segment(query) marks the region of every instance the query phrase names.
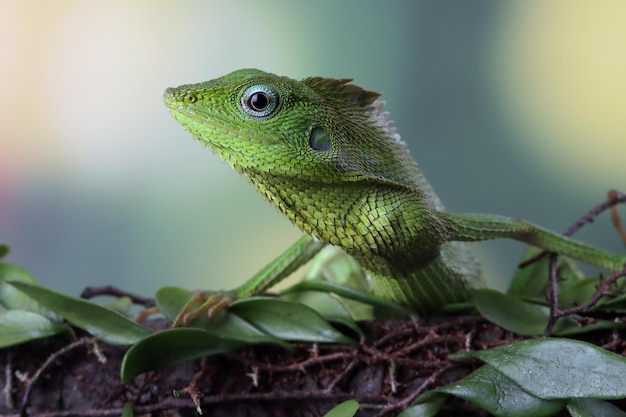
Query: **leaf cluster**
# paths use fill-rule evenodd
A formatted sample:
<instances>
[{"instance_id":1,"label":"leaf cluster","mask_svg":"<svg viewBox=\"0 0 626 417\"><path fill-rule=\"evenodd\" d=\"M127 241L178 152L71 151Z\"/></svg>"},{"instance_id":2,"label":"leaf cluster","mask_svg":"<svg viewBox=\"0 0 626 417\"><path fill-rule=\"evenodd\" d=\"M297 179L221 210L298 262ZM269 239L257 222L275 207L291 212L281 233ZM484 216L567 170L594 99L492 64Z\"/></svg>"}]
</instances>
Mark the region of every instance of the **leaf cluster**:
<instances>
[{"instance_id":1,"label":"leaf cluster","mask_svg":"<svg viewBox=\"0 0 626 417\"><path fill-rule=\"evenodd\" d=\"M8 263L0 264L0 348L61 334L75 340L74 328L82 329L105 343L130 346L124 358L120 372L122 380L127 381L142 373L176 365L196 358L238 350L248 345L269 344L292 350L292 342L356 344L362 332L354 317L363 318L363 309L357 314L343 303L344 298L397 314L409 314L407 310L364 291L321 280L304 281L287 290L279 297L260 296L237 300L211 320L204 316L197 317L187 328L175 328L155 332L133 321L129 314L130 300L121 298L107 305L59 293L40 285L24 270ZM454 396L471 402L494 416L551 416L565 409L573 416L626 416L612 401L626 398L626 358L594 345L568 338L546 338L526 340L486 350L456 354L450 359L481 361L485 364L460 381L422 393L401 413L401 417L434 416L445 406L447 397ZM541 261L519 271L506 294L487 289L476 291L472 301L463 307L466 311L474 311L507 330L526 336L541 335L549 318L550 311L542 296L546 289L548 267ZM579 315L560 318L553 329L556 336L570 337L597 330L623 331L621 322L594 317L625 310L624 296L619 295L611 299L607 298L587 308L585 317ZM559 276L568 278L559 284L561 307L584 304L595 292L602 277L584 277L568 259L561 259L558 265ZM172 320L192 296L192 292L174 287L165 287L156 292L155 301L162 315ZM330 411L326 417L351 417L358 411L358 402L348 400ZM9 248L0 244L0 257L5 256ZM527 257L535 256L536 249L529 248Z\"/></svg>"}]
</instances>

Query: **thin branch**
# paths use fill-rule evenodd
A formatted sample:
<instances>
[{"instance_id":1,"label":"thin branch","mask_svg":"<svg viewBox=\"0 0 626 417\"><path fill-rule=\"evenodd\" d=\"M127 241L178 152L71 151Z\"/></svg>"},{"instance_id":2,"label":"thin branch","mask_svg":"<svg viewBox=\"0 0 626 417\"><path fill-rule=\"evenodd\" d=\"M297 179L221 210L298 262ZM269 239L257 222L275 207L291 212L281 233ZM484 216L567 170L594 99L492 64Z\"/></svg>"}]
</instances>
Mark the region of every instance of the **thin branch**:
<instances>
[{"instance_id":1,"label":"thin branch","mask_svg":"<svg viewBox=\"0 0 626 417\"><path fill-rule=\"evenodd\" d=\"M616 204L611 207L611 216L612 222L614 226L617 230L626 246L626 231L623 226L617 209ZM620 194L623 196L625 195L615 190L610 190L607 197L611 200L619 200Z\"/></svg>"},{"instance_id":2,"label":"thin branch","mask_svg":"<svg viewBox=\"0 0 626 417\"><path fill-rule=\"evenodd\" d=\"M563 234L565 236L570 237L586 224L591 223L603 212L609 209L611 209L613 223L622 237L626 245L626 232L622 226L615 205L626 203L626 194L615 190L609 190L607 200L597 205L582 216L567 229ZM523 268L533 263L538 261L549 253L546 251L541 251L536 255L526 260L518 265L519 268Z\"/></svg>"},{"instance_id":3,"label":"thin branch","mask_svg":"<svg viewBox=\"0 0 626 417\"><path fill-rule=\"evenodd\" d=\"M20 416L25 417L28 415L26 409L32 388L39 379L44 370L45 370L57 359L61 356L81 346L83 346L96 343L96 339L92 337L86 337L78 340L67 345L50 355L46 361L39 367L27 384L20 407Z\"/></svg>"},{"instance_id":4,"label":"thin branch","mask_svg":"<svg viewBox=\"0 0 626 417\"><path fill-rule=\"evenodd\" d=\"M547 292L550 311L548 321L544 330L543 336L548 337L552 332L554 326L559 316L560 311L558 305L558 287L557 264L557 255L554 253L549 253L549 269L548 294Z\"/></svg>"},{"instance_id":5,"label":"thin branch","mask_svg":"<svg viewBox=\"0 0 626 417\"><path fill-rule=\"evenodd\" d=\"M558 318L570 315L581 314L587 313L592 308L604 297L612 296L616 295L611 290L611 286L620 278L626 276L626 267L619 271L615 271L609 275L609 277L601 279L594 294L587 303L567 309L558 311Z\"/></svg>"},{"instance_id":6,"label":"thin branch","mask_svg":"<svg viewBox=\"0 0 626 417\"><path fill-rule=\"evenodd\" d=\"M394 411L401 409L405 409L420 395L427 390L430 386L434 384L441 375L451 369L453 365L449 364L450 365L445 366L433 373L421 383L419 387L408 396L399 401L395 401L390 403L379 412L375 417L382 417Z\"/></svg>"},{"instance_id":7,"label":"thin branch","mask_svg":"<svg viewBox=\"0 0 626 417\"><path fill-rule=\"evenodd\" d=\"M123 290L117 287L113 286L102 286L100 287L88 287L83 290L80 296L83 298L88 299L98 296L106 295L110 296L121 297L127 297L135 304L142 305L147 308L155 306L155 299L143 297Z\"/></svg>"},{"instance_id":8,"label":"thin branch","mask_svg":"<svg viewBox=\"0 0 626 417\"><path fill-rule=\"evenodd\" d=\"M622 203L626 203L626 194L615 190L610 190L608 193L608 197L606 201L597 205L584 215L565 231L564 235L570 237L586 224L591 223L603 212L610 208Z\"/></svg>"},{"instance_id":9,"label":"thin branch","mask_svg":"<svg viewBox=\"0 0 626 417\"><path fill-rule=\"evenodd\" d=\"M596 305L601 298L611 295L610 286L619 278L626 275L626 267L621 271L613 272L608 279L601 281L594 296L588 302L583 305L564 310L559 309L558 296L557 254L543 251L535 256L523 262L518 266L523 267L537 261L548 254L550 255L549 265L549 283L547 296L550 307L550 315L543 334L545 338L550 335L557 320L562 317L574 314L582 314L587 312ZM613 224L620 234L626 244L626 232L621 223L617 210L615 205L626 202L626 193L622 193L615 190L610 190L607 194L607 200L597 205L580 218L571 226L565 231L564 236L570 237L575 233L583 226L594 221L599 214L609 209L611 210Z\"/></svg>"}]
</instances>

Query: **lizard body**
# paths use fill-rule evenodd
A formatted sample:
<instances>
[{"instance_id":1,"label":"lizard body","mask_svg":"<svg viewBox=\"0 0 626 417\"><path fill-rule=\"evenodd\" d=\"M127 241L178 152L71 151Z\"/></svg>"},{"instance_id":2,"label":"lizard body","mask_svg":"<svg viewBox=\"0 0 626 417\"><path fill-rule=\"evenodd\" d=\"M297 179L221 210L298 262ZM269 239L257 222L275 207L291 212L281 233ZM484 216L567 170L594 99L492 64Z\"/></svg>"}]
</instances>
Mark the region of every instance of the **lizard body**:
<instances>
[{"instance_id":1,"label":"lizard body","mask_svg":"<svg viewBox=\"0 0 626 417\"><path fill-rule=\"evenodd\" d=\"M208 82L166 89L164 101L171 113L193 137L209 148L243 175L274 205L299 228L312 238L302 238L282 258L269 265L261 276L235 290L234 297L241 297L261 292L313 256L326 244L338 246L354 257L368 273L373 290L380 295L423 313L433 312L443 304L467 300L472 290L482 286L479 265L463 242L508 237L609 269L620 269L626 262L626 256L609 253L558 235L524 221L499 216L454 214L447 213L396 130L377 94L350 83L350 79L307 78L299 81L247 68Z\"/></svg>"}]
</instances>

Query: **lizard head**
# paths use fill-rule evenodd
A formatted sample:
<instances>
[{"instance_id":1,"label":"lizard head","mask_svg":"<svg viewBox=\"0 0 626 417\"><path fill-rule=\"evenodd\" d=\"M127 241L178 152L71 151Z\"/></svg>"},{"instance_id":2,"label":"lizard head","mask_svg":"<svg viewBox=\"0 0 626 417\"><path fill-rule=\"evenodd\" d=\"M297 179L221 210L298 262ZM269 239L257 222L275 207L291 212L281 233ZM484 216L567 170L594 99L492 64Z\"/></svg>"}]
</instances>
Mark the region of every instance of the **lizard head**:
<instances>
[{"instance_id":1,"label":"lizard head","mask_svg":"<svg viewBox=\"0 0 626 417\"><path fill-rule=\"evenodd\" d=\"M298 81L251 69L237 71L211 81L167 89L163 100L174 117L199 141L211 149L247 178L260 192L302 230L325 242L342 247L372 269L382 265L401 266L402 271L410 271L434 258L437 253L443 228L436 217L437 200L382 107L384 103L378 100L379 94L351 84L349 79L335 79L315 77ZM413 255L419 246L420 256ZM381 267L386 274L390 273L387 267Z\"/></svg>"},{"instance_id":2,"label":"lizard head","mask_svg":"<svg viewBox=\"0 0 626 417\"><path fill-rule=\"evenodd\" d=\"M262 173L278 176L295 177L299 180L329 183L370 180L391 181L400 183L413 181L417 167L388 116L382 109L384 103L377 100L380 94L366 90L350 83L350 79L309 78L299 81L252 69L243 69L211 81L166 89L164 101L171 113L195 138L249 178Z\"/></svg>"}]
</instances>

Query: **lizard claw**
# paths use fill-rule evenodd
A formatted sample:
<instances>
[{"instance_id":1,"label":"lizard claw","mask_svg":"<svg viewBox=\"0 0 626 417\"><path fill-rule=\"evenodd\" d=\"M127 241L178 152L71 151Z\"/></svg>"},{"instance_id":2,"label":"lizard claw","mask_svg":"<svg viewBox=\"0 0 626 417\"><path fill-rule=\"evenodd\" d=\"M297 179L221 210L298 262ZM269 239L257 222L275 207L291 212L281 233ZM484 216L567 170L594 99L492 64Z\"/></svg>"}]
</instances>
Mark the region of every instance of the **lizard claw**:
<instances>
[{"instance_id":1,"label":"lizard claw","mask_svg":"<svg viewBox=\"0 0 626 417\"><path fill-rule=\"evenodd\" d=\"M235 295L229 292L222 293L206 292L195 292L179 313L172 324L172 327L178 327L182 324L187 327L189 326L193 319L197 318L205 312L211 321L214 319L218 312L227 307L238 298ZM202 302L199 306L194 308L194 307L198 302Z\"/></svg>"}]
</instances>

